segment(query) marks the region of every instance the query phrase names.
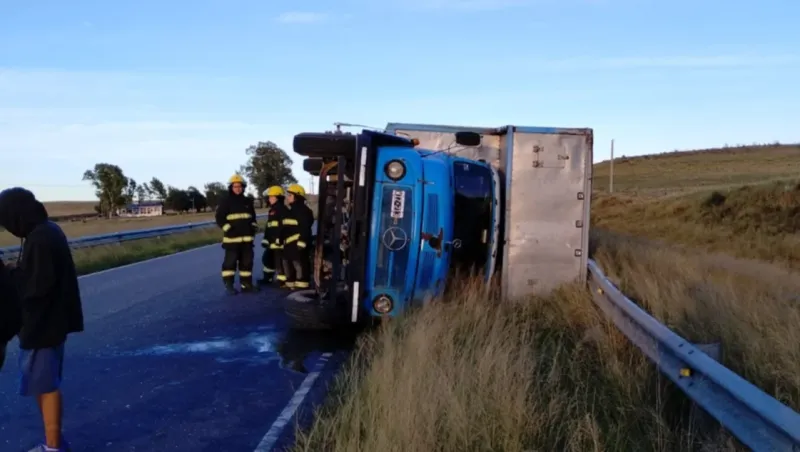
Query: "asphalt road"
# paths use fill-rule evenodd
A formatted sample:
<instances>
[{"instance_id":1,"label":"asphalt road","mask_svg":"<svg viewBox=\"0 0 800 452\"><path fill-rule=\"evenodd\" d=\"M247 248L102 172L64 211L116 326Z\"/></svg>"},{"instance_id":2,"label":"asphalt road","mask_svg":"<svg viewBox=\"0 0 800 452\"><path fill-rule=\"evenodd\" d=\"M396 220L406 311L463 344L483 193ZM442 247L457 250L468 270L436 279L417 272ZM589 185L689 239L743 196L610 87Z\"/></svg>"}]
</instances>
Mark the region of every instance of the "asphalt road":
<instances>
[{"instance_id":1,"label":"asphalt road","mask_svg":"<svg viewBox=\"0 0 800 452\"><path fill-rule=\"evenodd\" d=\"M64 429L73 451L154 451L187 450L220 452L282 450L293 442L295 419L309 420L313 407L324 399L325 390L352 345L352 339L288 331L279 303L280 293L271 289L254 294L225 295L220 276L221 246L214 245L82 277L80 282L87 330L68 339L63 388L65 408ZM9 355L0 376L0 452L15 452L28 449L43 438L40 416L33 400L18 396L16 340L9 345Z\"/></svg>"}]
</instances>

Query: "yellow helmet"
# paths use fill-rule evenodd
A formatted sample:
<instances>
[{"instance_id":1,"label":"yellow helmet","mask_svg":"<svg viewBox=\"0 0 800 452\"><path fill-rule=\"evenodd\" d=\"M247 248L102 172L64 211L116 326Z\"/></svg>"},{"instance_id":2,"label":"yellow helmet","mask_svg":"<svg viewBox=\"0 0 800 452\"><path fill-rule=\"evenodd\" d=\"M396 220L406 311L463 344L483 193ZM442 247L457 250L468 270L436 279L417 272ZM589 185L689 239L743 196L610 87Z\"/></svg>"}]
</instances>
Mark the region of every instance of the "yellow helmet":
<instances>
[{"instance_id":1,"label":"yellow helmet","mask_svg":"<svg viewBox=\"0 0 800 452\"><path fill-rule=\"evenodd\" d=\"M293 184L288 187L287 192L304 197L306 196L306 194L305 190L301 185L297 184Z\"/></svg>"},{"instance_id":2,"label":"yellow helmet","mask_svg":"<svg viewBox=\"0 0 800 452\"><path fill-rule=\"evenodd\" d=\"M228 181L228 185L232 185L236 183L245 184L245 182L243 178L240 174L236 173L237 174L232 175Z\"/></svg>"},{"instance_id":3,"label":"yellow helmet","mask_svg":"<svg viewBox=\"0 0 800 452\"><path fill-rule=\"evenodd\" d=\"M266 190L265 190L263 194L265 197L274 196L284 196L284 192L282 187L280 186L275 185L270 187Z\"/></svg>"}]
</instances>

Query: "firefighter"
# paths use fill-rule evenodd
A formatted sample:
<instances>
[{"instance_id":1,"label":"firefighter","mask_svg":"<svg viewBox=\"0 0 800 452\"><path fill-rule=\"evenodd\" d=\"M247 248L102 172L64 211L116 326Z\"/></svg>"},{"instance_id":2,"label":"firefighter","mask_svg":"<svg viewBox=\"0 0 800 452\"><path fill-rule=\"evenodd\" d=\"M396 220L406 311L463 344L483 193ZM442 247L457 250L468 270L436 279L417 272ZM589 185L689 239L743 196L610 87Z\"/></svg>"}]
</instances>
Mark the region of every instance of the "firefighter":
<instances>
[{"instance_id":1,"label":"firefighter","mask_svg":"<svg viewBox=\"0 0 800 452\"><path fill-rule=\"evenodd\" d=\"M288 209L285 204L283 187L277 186L272 186L263 192L263 196L268 199L269 207L268 217L262 242L262 246L264 250L262 256L263 272L264 276L260 281L261 284L268 284L276 281L281 284L285 284L286 278L283 273L282 268L282 254L283 246L281 240L282 220L287 217Z\"/></svg>"},{"instance_id":2,"label":"firefighter","mask_svg":"<svg viewBox=\"0 0 800 452\"><path fill-rule=\"evenodd\" d=\"M306 193L303 187L297 184L291 184L287 190L287 199L290 207L287 217L282 221L283 252L283 274L286 278L286 288L291 289L305 290L310 287L311 269L310 251L314 218L312 210L305 204L306 198Z\"/></svg>"},{"instance_id":3,"label":"firefighter","mask_svg":"<svg viewBox=\"0 0 800 452\"><path fill-rule=\"evenodd\" d=\"M243 178L238 174L234 174L228 181L228 193L221 200L217 208L215 217L217 225L223 230L223 237L222 246L225 251L224 259L222 265L222 277L228 294L235 294L234 281L238 264L240 283L242 292L250 292L254 290L252 279L252 272L254 256L254 240L258 227L253 199L245 196L244 192L246 184Z\"/></svg>"}]
</instances>

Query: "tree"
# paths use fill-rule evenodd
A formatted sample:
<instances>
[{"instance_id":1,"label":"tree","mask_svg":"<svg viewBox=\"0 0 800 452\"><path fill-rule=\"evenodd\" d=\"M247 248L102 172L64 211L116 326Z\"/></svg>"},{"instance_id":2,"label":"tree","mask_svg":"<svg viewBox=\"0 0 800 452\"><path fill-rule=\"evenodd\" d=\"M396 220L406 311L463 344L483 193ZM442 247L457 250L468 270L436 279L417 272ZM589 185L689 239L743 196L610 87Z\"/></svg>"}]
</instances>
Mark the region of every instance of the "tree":
<instances>
[{"instance_id":1,"label":"tree","mask_svg":"<svg viewBox=\"0 0 800 452\"><path fill-rule=\"evenodd\" d=\"M124 174L123 170L119 166L106 163L96 163L93 170L86 170L83 175L83 181L90 181L97 191L95 193L100 202L97 211L103 215L110 218L116 209L125 205L125 191L129 184L128 178Z\"/></svg>"},{"instance_id":2,"label":"tree","mask_svg":"<svg viewBox=\"0 0 800 452\"><path fill-rule=\"evenodd\" d=\"M138 203L142 203L148 199L148 188L147 184L143 184L136 187L136 200Z\"/></svg>"},{"instance_id":3,"label":"tree","mask_svg":"<svg viewBox=\"0 0 800 452\"><path fill-rule=\"evenodd\" d=\"M144 195L144 199L148 200L153 198L154 197L154 193L152 189L148 183L144 183L141 187L142 187Z\"/></svg>"},{"instance_id":4,"label":"tree","mask_svg":"<svg viewBox=\"0 0 800 452\"><path fill-rule=\"evenodd\" d=\"M138 186L136 181L134 179L130 178L126 187L125 186L124 195L126 203L132 203L136 195Z\"/></svg>"},{"instance_id":5,"label":"tree","mask_svg":"<svg viewBox=\"0 0 800 452\"><path fill-rule=\"evenodd\" d=\"M208 207L215 210L221 198L225 195L227 189L222 183L218 182L211 182L204 185L205 196L207 203Z\"/></svg>"},{"instance_id":6,"label":"tree","mask_svg":"<svg viewBox=\"0 0 800 452\"><path fill-rule=\"evenodd\" d=\"M164 206L177 212L188 212L191 208L191 199L188 193L175 187L169 186L166 190L166 195L164 198Z\"/></svg>"},{"instance_id":7,"label":"tree","mask_svg":"<svg viewBox=\"0 0 800 452\"><path fill-rule=\"evenodd\" d=\"M158 200L162 201L166 201L168 195L168 191L162 181L155 177L153 177L149 185L152 193Z\"/></svg>"},{"instance_id":8,"label":"tree","mask_svg":"<svg viewBox=\"0 0 800 452\"><path fill-rule=\"evenodd\" d=\"M240 168L241 173L245 175L250 182L251 186L256 189L256 198L262 199L262 194L269 186L276 185L283 186L297 182L292 173L291 166L293 162L286 152L280 148L273 142L268 141L266 142L260 142L256 145L251 145L246 149L246 153L249 157L248 162Z\"/></svg>"},{"instance_id":9,"label":"tree","mask_svg":"<svg viewBox=\"0 0 800 452\"><path fill-rule=\"evenodd\" d=\"M208 206L207 199L195 186L191 186L187 189L187 193L191 202L192 206L198 213L205 210Z\"/></svg>"}]
</instances>

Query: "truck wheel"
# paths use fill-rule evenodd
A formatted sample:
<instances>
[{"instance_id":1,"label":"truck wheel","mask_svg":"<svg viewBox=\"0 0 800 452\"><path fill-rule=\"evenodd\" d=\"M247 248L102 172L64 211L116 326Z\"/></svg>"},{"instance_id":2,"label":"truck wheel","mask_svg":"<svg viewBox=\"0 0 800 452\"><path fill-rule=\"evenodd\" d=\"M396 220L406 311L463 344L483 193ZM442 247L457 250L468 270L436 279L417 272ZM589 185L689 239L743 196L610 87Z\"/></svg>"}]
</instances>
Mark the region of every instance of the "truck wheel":
<instances>
[{"instance_id":1,"label":"truck wheel","mask_svg":"<svg viewBox=\"0 0 800 452\"><path fill-rule=\"evenodd\" d=\"M328 303L324 304L320 303L318 296L315 290L304 290L294 292L288 295L284 302L284 310L289 320L289 324L292 329L301 330L331 330L335 328L336 322L335 308Z\"/></svg>"}]
</instances>

